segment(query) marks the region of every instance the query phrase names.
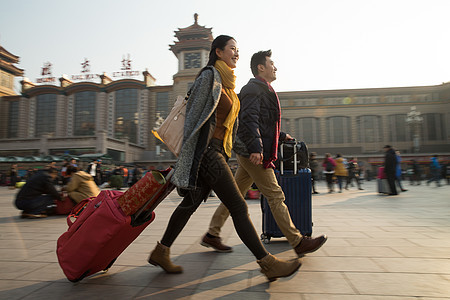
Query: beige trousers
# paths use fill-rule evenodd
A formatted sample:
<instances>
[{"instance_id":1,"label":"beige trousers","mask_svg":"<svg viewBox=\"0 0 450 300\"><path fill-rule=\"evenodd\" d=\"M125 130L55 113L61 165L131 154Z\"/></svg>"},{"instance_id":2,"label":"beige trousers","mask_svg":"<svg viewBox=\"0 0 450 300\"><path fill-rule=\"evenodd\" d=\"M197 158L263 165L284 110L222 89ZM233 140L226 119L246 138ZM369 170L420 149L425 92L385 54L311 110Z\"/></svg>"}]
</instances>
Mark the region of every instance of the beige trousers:
<instances>
[{"instance_id":1,"label":"beige trousers","mask_svg":"<svg viewBox=\"0 0 450 300\"><path fill-rule=\"evenodd\" d=\"M249 159L237 154L237 159L239 165L235 175L236 182L241 193L244 197L254 182L262 194L267 198L270 209L278 226L293 248L300 243L302 236L298 229L294 225L290 216L289 211L284 202L285 198L284 194L276 179L273 168L264 169L262 165L256 165L251 163ZM214 213L210 223L208 233L215 236L220 236L220 231L230 214L226 207L221 203Z\"/></svg>"}]
</instances>

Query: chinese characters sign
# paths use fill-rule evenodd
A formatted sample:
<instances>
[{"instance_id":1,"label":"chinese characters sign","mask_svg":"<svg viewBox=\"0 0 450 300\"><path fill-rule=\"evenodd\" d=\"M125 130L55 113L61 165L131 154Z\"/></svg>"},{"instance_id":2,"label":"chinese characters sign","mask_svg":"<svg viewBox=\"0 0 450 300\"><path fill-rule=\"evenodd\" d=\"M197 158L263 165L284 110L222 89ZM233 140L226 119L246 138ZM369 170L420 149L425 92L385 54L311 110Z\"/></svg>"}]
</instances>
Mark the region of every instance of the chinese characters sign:
<instances>
[{"instance_id":1,"label":"chinese characters sign","mask_svg":"<svg viewBox=\"0 0 450 300\"><path fill-rule=\"evenodd\" d=\"M100 78L100 75L95 73L91 73L91 63L88 58L84 58L84 60L80 63L81 69L80 74L71 75L70 79L74 81L85 81L94 80ZM112 72L112 77L130 77L139 76L140 71L132 70L130 54L127 54L127 56L122 56L121 65L120 71ZM41 73L42 77L36 79L36 83L56 83L56 78L52 74L52 63L48 62L45 62L42 68Z\"/></svg>"},{"instance_id":2,"label":"chinese characters sign","mask_svg":"<svg viewBox=\"0 0 450 300\"><path fill-rule=\"evenodd\" d=\"M39 83L52 83L56 82L56 78L52 76L52 64L49 62L45 62L42 68L41 75L44 77L38 78L37 78L36 82Z\"/></svg>"}]
</instances>

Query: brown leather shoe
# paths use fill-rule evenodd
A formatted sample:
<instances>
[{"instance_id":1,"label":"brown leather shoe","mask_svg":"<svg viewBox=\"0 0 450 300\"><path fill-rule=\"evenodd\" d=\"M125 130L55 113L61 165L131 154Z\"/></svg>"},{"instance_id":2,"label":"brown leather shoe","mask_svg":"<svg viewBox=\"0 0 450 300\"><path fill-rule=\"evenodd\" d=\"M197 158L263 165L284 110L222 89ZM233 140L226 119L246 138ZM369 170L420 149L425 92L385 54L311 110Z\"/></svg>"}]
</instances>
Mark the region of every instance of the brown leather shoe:
<instances>
[{"instance_id":1,"label":"brown leather shoe","mask_svg":"<svg viewBox=\"0 0 450 300\"><path fill-rule=\"evenodd\" d=\"M47 216L47 215L42 213L40 214L31 214L22 212L21 217L22 218L35 219L42 218L46 218Z\"/></svg>"},{"instance_id":2,"label":"brown leather shoe","mask_svg":"<svg viewBox=\"0 0 450 300\"><path fill-rule=\"evenodd\" d=\"M201 245L207 247L212 247L215 251L224 253L233 252L232 247L225 245L221 242L221 238L220 237L216 237L212 238L205 234L206 235L202 238Z\"/></svg>"},{"instance_id":3,"label":"brown leather shoe","mask_svg":"<svg viewBox=\"0 0 450 300\"><path fill-rule=\"evenodd\" d=\"M327 235L321 235L321 236L314 238L309 237L307 236L303 236L302 240L300 242L294 249L298 256L299 257L303 257L306 253L311 253L317 250L325 243L327 239Z\"/></svg>"}]
</instances>

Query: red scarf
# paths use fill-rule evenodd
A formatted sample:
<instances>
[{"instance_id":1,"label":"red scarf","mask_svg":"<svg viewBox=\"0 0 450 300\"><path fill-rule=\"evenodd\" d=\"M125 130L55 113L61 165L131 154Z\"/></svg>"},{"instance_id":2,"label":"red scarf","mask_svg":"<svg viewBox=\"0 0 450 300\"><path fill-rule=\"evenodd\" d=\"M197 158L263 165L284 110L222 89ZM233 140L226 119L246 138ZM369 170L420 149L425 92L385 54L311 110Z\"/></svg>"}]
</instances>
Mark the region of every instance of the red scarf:
<instances>
[{"instance_id":1,"label":"red scarf","mask_svg":"<svg viewBox=\"0 0 450 300\"><path fill-rule=\"evenodd\" d=\"M254 77L267 85L270 92L272 92L275 94L278 108L278 112L277 121L275 125L275 134L274 139L272 143L272 149L271 156L268 158L264 158L263 161L263 167L266 168L275 168L275 165L272 163L277 160L278 146L281 124L281 109L279 99L277 94L269 82L268 82L263 78L259 76Z\"/></svg>"}]
</instances>

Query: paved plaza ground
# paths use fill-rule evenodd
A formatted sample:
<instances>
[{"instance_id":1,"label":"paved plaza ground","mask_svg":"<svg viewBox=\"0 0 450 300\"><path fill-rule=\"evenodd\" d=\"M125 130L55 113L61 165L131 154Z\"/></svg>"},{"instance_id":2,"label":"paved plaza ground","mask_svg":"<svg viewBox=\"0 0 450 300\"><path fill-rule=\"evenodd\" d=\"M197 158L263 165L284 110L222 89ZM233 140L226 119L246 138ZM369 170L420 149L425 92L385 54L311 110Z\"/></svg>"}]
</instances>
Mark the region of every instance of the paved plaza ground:
<instances>
[{"instance_id":1,"label":"paved plaza ground","mask_svg":"<svg viewBox=\"0 0 450 300\"><path fill-rule=\"evenodd\" d=\"M354 187L342 193L327 194L324 182L319 183L320 194L313 197L313 235L327 234L329 238L326 244L318 251L303 258L303 265L295 275L269 283L259 271L259 267L252 255L239 239L229 219L225 225L223 235L224 242L234 248L233 253L217 253L198 244L219 201L213 197L201 205L171 249L173 260L184 267L184 274L165 274L162 269L147 264L148 255L162 235L170 215L181 199L174 191L156 210L156 219L120 257L108 272L88 277L78 283L68 282L58 264L56 253L56 240L67 228L65 216L54 216L39 220L21 219L18 211L13 205L13 199L16 192L0 186L0 299L243 299L351 299L450 299L450 186L412 186L405 184L409 191L393 197L377 195L375 181L363 183L365 190L359 191ZM268 251L282 258L295 258L295 253L284 238L278 238L265 245ZM250 214L257 230L261 233L261 214L259 201L248 200Z\"/></svg>"}]
</instances>

